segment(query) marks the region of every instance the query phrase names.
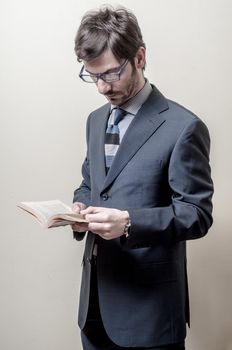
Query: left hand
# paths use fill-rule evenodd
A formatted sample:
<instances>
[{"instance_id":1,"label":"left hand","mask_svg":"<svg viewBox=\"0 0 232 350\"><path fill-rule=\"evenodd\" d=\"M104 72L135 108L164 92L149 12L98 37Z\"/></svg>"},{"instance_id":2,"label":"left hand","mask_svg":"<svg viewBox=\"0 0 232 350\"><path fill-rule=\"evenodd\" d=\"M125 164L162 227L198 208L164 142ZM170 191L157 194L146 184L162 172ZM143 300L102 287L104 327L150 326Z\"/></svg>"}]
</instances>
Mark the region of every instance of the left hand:
<instances>
[{"instance_id":1,"label":"left hand","mask_svg":"<svg viewBox=\"0 0 232 350\"><path fill-rule=\"evenodd\" d=\"M129 220L129 214L127 211L123 211L116 209L107 208L101 207L91 207L91 206L79 212L86 217L85 218L88 222L88 230L100 236L104 239L109 240L120 237L124 234L124 229Z\"/></svg>"},{"instance_id":2,"label":"left hand","mask_svg":"<svg viewBox=\"0 0 232 350\"><path fill-rule=\"evenodd\" d=\"M88 223L79 222L71 225L74 232L80 232L82 233L88 231ZM86 209L86 205L84 203L78 202L74 202L72 208L73 212L79 214L81 210L82 210Z\"/></svg>"}]
</instances>

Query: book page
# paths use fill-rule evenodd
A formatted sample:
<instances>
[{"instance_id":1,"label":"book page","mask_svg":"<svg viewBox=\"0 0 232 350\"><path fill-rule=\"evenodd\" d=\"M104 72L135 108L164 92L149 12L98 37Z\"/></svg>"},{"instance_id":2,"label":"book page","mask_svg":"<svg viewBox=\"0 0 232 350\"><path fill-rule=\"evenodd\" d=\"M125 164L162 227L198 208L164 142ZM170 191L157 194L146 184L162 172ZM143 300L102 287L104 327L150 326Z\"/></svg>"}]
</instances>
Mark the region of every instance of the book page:
<instances>
[{"instance_id":1,"label":"book page","mask_svg":"<svg viewBox=\"0 0 232 350\"><path fill-rule=\"evenodd\" d=\"M64 214L73 213L70 207L65 204L59 200L50 200L52 201L34 202L22 202L22 204L28 207L33 209L35 213L36 212L39 213L46 221L52 216L56 215L57 214Z\"/></svg>"}]
</instances>

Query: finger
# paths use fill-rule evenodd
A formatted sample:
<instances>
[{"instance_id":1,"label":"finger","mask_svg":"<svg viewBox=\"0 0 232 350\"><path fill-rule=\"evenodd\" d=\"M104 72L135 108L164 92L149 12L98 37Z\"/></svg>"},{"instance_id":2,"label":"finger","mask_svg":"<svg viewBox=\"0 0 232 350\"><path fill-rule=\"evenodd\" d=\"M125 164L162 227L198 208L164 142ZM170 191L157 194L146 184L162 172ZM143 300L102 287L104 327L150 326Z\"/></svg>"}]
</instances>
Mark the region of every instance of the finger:
<instances>
[{"instance_id":1,"label":"finger","mask_svg":"<svg viewBox=\"0 0 232 350\"><path fill-rule=\"evenodd\" d=\"M106 240L110 240L114 238L110 235L108 234L98 234L98 237L99 235L102 239Z\"/></svg>"},{"instance_id":2,"label":"finger","mask_svg":"<svg viewBox=\"0 0 232 350\"><path fill-rule=\"evenodd\" d=\"M72 208L73 212L74 212L78 214L79 214L81 209L79 205L76 203L75 203Z\"/></svg>"},{"instance_id":3,"label":"finger","mask_svg":"<svg viewBox=\"0 0 232 350\"><path fill-rule=\"evenodd\" d=\"M94 213L92 214L87 214L86 213L85 218L88 222L95 223L105 223L109 221L109 218L107 214L105 213Z\"/></svg>"},{"instance_id":4,"label":"finger","mask_svg":"<svg viewBox=\"0 0 232 350\"><path fill-rule=\"evenodd\" d=\"M104 210L105 209L101 207L97 207L89 206L90 207L85 208L87 209L81 210L81 214L85 215L87 214L91 214L100 212Z\"/></svg>"},{"instance_id":5,"label":"finger","mask_svg":"<svg viewBox=\"0 0 232 350\"><path fill-rule=\"evenodd\" d=\"M88 227L91 232L101 235L106 235L104 234L109 233L110 229L111 226L109 224L103 223L91 222L93 223L89 223Z\"/></svg>"},{"instance_id":6,"label":"finger","mask_svg":"<svg viewBox=\"0 0 232 350\"><path fill-rule=\"evenodd\" d=\"M86 207L86 205L80 202L74 202L73 205L72 210L77 213L80 213L80 211L85 209Z\"/></svg>"}]
</instances>

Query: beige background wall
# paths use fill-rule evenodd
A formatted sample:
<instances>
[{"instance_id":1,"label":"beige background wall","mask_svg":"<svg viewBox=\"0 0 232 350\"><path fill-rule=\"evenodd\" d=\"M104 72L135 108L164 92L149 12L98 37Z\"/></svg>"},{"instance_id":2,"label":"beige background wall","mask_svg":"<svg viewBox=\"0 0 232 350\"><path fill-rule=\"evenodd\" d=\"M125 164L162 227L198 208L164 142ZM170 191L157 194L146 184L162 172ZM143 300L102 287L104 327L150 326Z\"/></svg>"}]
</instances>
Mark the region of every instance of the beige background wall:
<instances>
[{"instance_id":1,"label":"beige background wall","mask_svg":"<svg viewBox=\"0 0 232 350\"><path fill-rule=\"evenodd\" d=\"M78 79L79 66L73 52L73 41L81 16L85 11L102 3L102 1L79 0L0 0L0 97L1 101L0 124L1 179L0 304L0 349L5 350L80 350L79 331L76 325L76 319L83 245L74 242L69 228L60 228L44 232L32 218L16 209L16 203L22 200L42 200L59 198L71 204L73 191L80 181L80 168L85 152L85 123L88 113L94 108L105 102L103 97L98 96L94 86L87 86ZM211 164L216 190L214 201L214 225L206 238L188 243L188 253L192 322L191 329L188 333L188 350L232 350L232 286L231 185L231 120L232 52L231 48L232 30L232 2L228 0L162 0L146 1L124 0L121 4L132 9L139 19L147 46L147 76L166 96L179 102L201 116L210 129L212 141Z\"/></svg>"}]
</instances>

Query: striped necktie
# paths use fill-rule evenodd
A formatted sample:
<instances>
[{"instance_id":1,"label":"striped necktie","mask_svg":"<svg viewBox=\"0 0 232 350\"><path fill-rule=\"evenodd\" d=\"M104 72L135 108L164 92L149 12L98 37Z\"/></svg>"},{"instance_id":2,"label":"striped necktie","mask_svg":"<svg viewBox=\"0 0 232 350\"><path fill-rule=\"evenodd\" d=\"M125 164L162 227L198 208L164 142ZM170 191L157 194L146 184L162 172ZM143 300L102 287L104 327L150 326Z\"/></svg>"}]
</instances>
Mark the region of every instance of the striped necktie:
<instances>
[{"instance_id":1,"label":"striped necktie","mask_svg":"<svg viewBox=\"0 0 232 350\"><path fill-rule=\"evenodd\" d=\"M127 113L126 111L119 108L114 108L111 113L114 113L113 117L114 123L107 126L105 137L105 156L106 170L108 173L108 171L112 164L120 143L119 130L118 124L123 118Z\"/></svg>"}]
</instances>

